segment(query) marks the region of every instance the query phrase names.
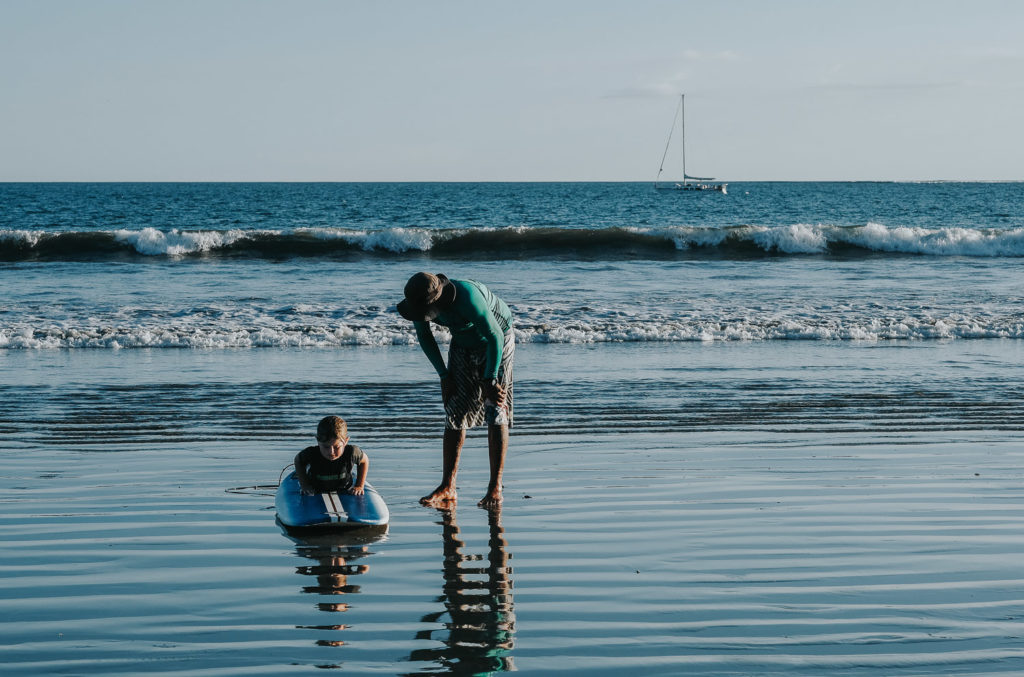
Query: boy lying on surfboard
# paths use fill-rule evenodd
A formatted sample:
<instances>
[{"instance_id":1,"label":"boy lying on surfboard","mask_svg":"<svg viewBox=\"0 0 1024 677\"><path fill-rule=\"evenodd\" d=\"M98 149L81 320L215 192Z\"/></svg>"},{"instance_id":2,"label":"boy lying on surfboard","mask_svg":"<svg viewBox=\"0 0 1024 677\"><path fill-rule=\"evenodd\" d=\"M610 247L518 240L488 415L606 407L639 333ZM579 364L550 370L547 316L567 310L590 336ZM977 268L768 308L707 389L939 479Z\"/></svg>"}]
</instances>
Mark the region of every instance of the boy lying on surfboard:
<instances>
[{"instance_id":1,"label":"boy lying on surfboard","mask_svg":"<svg viewBox=\"0 0 1024 677\"><path fill-rule=\"evenodd\" d=\"M363 495L369 464L368 456L358 445L350 444L346 421L337 416L327 416L319 422L316 435L318 444L304 449L297 454L294 461L296 478L298 479L303 494L310 495L333 491L342 491L357 495ZM354 477L353 470L358 468L358 475Z\"/></svg>"}]
</instances>

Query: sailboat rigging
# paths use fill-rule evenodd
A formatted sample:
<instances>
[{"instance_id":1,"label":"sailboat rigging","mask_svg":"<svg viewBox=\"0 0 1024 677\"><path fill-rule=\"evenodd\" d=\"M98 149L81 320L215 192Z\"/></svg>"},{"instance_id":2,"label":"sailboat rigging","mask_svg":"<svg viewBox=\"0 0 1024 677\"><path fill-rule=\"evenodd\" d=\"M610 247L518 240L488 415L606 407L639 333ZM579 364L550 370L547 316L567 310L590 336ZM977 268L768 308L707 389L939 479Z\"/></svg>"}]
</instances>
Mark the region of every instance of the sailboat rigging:
<instances>
[{"instance_id":1,"label":"sailboat rigging","mask_svg":"<svg viewBox=\"0 0 1024 677\"><path fill-rule=\"evenodd\" d=\"M685 95L680 94L680 102L669 133L658 174L654 183L655 188L661 190L714 191L727 194L727 183L713 183L714 177L699 177L686 175L685 140ZM675 182L671 184L660 183L661 175L669 152L677 118L680 122L681 150L683 175L682 182Z\"/></svg>"}]
</instances>

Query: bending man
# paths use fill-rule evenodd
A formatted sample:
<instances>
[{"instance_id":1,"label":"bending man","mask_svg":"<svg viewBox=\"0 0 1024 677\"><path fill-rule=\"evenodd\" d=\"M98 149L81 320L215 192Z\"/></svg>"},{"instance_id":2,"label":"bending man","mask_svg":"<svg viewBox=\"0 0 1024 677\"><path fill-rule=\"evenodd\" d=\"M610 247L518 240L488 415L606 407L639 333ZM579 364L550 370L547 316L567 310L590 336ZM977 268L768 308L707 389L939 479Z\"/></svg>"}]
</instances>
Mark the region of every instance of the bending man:
<instances>
[{"instance_id":1,"label":"bending man","mask_svg":"<svg viewBox=\"0 0 1024 677\"><path fill-rule=\"evenodd\" d=\"M490 480L486 495L479 503L480 507L493 508L501 505L503 468L508 445L508 430L513 421L512 370L515 344L509 307L481 283L470 280L450 280L445 275L420 272L409 278L404 291L405 299L397 305L399 314L413 322L421 348L441 378L441 393L446 415L443 449L443 475L441 484L430 494L421 499L421 503L437 507L456 500L456 477L461 449L468 429L484 423L488 425ZM430 321L448 328L452 337L446 364L431 330Z\"/></svg>"}]
</instances>

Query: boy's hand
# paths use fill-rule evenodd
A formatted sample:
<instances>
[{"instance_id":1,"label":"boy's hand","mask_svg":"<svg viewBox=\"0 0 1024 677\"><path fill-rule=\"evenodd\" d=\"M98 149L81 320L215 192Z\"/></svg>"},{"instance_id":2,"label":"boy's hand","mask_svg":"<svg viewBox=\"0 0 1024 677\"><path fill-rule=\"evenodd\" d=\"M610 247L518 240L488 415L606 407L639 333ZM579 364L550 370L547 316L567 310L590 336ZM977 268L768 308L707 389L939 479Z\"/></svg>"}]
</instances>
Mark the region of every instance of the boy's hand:
<instances>
[{"instance_id":1,"label":"boy's hand","mask_svg":"<svg viewBox=\"0 0 1024 677\"><path fill-rule=\"evenodd\" d=\"M359 496L364 494L364 486L354 486L349 489L349 493L353 495Z\"/></svg>"}]
</instances>

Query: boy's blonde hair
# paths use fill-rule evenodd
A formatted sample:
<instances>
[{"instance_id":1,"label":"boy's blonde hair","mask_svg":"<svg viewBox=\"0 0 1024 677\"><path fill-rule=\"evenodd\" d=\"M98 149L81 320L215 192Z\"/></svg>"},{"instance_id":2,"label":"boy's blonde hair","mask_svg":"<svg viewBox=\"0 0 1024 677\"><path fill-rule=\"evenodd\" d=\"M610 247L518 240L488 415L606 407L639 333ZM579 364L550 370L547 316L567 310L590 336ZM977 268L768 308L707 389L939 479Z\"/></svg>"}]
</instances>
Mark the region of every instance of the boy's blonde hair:
<instances>
[{"instance_id":1,"label":"boy's blonde hair","mask_svg":"<svg viewBox=\"0 0 1024 677\"><path fill-rule=\"evenodd\" d=\"M318 441L325 442L336 439L343 439L348 437L347 432L347 424L341 417L332 415L323 418L318 424L316 436Z\"/></svg>"}]
</instances>

